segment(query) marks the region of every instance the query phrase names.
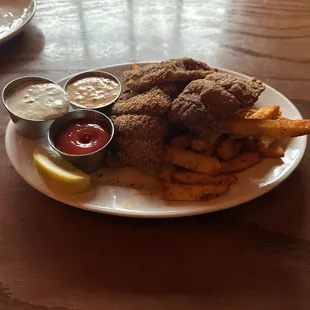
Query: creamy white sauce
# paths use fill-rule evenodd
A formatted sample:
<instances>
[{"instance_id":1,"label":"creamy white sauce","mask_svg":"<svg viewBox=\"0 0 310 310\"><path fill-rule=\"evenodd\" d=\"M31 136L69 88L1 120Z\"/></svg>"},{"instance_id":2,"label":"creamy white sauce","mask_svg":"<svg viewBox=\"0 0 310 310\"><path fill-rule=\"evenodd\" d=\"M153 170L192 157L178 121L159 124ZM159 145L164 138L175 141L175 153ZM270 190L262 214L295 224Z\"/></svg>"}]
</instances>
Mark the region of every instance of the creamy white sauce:
<instances>
[{"instance_id":1,"label":"creamy white sauce","mask_svg":"<svg viewBox=\"0 0 310 310\"><path fill-rule=\"evenodd\" d=\"M44 120L53 119L62 115L68 112L70 103L69 103L66 92L59 86L52 83L44 83L40 84L27 84L23 85L9 96L6 101L7 107L15 114L23 118L34 120Z\"/></svg>"},{"instance_id":2,"label":"creamy white sauce","mask_svg":"<svg viewBox=\"0 0 310 310\"><path fill-rule=\"evenodd\" d=\"M117 99L120 89L120 85L112 79L100 77L86 77L88 78L83 78L72 83L66 86L66 90L68 94L71 103L86 107L90 107L103 106L112 102Z\"/></svg>"}]
</instances>

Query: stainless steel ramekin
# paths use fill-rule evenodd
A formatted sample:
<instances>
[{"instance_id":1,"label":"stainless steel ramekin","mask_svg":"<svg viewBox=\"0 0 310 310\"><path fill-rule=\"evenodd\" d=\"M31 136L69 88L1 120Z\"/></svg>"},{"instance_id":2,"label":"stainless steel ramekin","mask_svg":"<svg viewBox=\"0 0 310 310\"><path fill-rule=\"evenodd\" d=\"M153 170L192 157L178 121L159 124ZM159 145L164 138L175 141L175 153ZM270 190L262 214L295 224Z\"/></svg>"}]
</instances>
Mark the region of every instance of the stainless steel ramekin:
<instances>
[{"instance_id":1,"label":"stainless steel ramekin","mask_svg":"<svg viewBox=\"0 0 310 310\"><path fill-rule=\"evenodd\" d=\"M114 135L114 126L112 122L109 117L102 113L98 111L92 110L81 109L72 111L61 117L55 120L51 125L48 132L48 140L51 147L65 160L69 162L86 173L90 173L94 172L102 167L104 163L104 160L108 150L108 146L112 140ZM76 155L65 153L60 150L56 147L55 142L56 137L60 134L63 128L69 123L74 120L78 120L83 119L94 121L98 121L105 125L110 132L111 136L107 144L98 150L94 152L88 154Z\"/></svg>"},{"instance_id":2,"label":"stainless steel ramekin","mask_svg":"<svg viewBox=\"0 0 310 310\"><path fill-rule=\"evenodd\" d=\"M2 102L4 106L7 110L10 116L18 131L24 136L30 139L37 139L42 137L46 135L50 125L53 121L53 119L49 120L35 120L24 118L18 115L12 111L10 109L7 105L7 101L8 97L16 91L20 87L24 84L34 83L32 84L41 83L51 83L56 85L63 90L58 84L48 79L42 77L34 76L27 76L18 78L8 83L4 88L2 92Z\"/></svg>"},{"instance_id":3,"label":"stainless steel ramekin","mask_svg":"<svg viewBox=\"0 0 310 310\"><path fill-rule=\"evenodd\" d=\"M109 102L105 104L89 107L81 105L76 104L72 102L71 103L72 107L75 109L90 109L97 110L101 111L105 113L109 112L111 107L119 98L122 92L122 86L119 80L112 74L107 72L101 71L84 71L86 72L79 73L73 76L65 83L63 88L66 90L67 86L81 79L91 77L97 77L108 78L116 82L119 86L119 90L118 94L114 99Z\"/></svg>"}]
</instances>

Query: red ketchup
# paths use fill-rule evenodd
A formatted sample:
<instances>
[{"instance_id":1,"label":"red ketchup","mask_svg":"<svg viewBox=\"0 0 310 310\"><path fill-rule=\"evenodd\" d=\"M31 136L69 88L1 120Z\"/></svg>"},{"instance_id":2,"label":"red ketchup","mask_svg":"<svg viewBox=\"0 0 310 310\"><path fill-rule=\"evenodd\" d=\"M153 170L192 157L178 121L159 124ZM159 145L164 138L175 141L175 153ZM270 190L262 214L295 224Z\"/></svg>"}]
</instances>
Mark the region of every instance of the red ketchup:
<instances>
[{"instance_id":1,"label":"red ketchup","mask_svg":"<svg viewBox=\"0 0 310 310\"><path fill-rule=\"evenodd\" d=\"M96 151L100 149L106 145L110 139L111 135L107 129L102 123L95 121L85 119L81 120L74 120L67 124L58 135L55 140L55 146L61 151L65 153L75 155L88 154Z\"/></svg>"}]
</instances>

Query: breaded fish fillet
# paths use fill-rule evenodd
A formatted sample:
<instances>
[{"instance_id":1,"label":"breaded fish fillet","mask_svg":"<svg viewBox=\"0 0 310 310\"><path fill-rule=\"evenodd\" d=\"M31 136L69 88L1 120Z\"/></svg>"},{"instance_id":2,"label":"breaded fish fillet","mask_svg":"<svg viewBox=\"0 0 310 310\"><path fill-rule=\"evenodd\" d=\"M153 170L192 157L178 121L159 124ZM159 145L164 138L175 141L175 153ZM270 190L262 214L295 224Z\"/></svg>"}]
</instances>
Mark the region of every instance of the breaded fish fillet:
<instances>
[{"instance_id":1,"label":"breaded fish fillet","mask_svg":"<svg viewBox=\"0 0 310 310\"><path fill-rule=\"evenodd\" d=\"M209 74L215 71L205 63L189 58L180 58L178 59L173 59L159 63L144 66L140 69L136 70L128 70L123 73L123 80L127 87L131 90L135 92L141 92L152 88L161 84L165 84L173 82L189 82L193 80L200 79L205 77Z\"/></svg>"},{"instance_id":2,"label":"breaded fish fillet","mask_svg":"<svg viewBox=\"0 0 310 310\"><path fill-rule=\"evenodd\" d=\"M175 99L180 92L180 91L176 83L169 83L167 84L159 85L158 87L166 93L171 99Z\"/></svg>"},{"instance_id":3,"label":"breaded fish fillet","mask_svg":"<svg viewBox=\"0 0 310 310\"><path fill-rule=\"evenodd\" d=\"M142 94L138 94L126 100L119 100L114 106L112 110L113 115L112 119L115 128L114 151L123 164L141 168L153 168L159 165L161 161L163 149L163 142L167 129L167 113L170 109L171 99L162 89L156 87Z\"/></svg>"},{"instance_id":4,"label":"breaded fish fillet","mask_svg":"<svg viewBox=\"0 0 310 310\"><path fill-rule=\"evenodd\" d=\"M123 164L135 167L142 168L156 168L160 166L162 162L163 152L163 144L161 138L156 138L145 140L134 140L118 137L116 141L118 150L117 155Z\"/></svg>"},{"instance_id":5,"label":"breaded fish fillet","mask_svg":"<svg viewBox=\"0 0 310 310\"><path fill-rule=\"evenodd\" d=\"M225 132L227 126L229 121L239 109L245 109L251 107L256 101L265 88L261 82L254 79L250 80L243 79L224 73L213 73L205 78L191 82L177 98L173 101L169 115L170 119L176 123L180 123L186 126L190 131L202 136L211 134L216 132L221 133Z\"/></svg>"},{"instance_id":6,"label":"breaded fish fillet","mask_svg":"<svg viewBox=\"0 0 310 310\"><path fill-rule=\"evenodd\" d=\"M157 137L162 137L166 134L167 126L167 120L165 116L157 116L139 115L135 115L125 114L118 116L112 116L112 120L115 128L115 134L129 139L134 139L145 140Z\"/></svg>"},{"instance_id":7,"label":"breaded fish fillet","mask_svg":"<svg viewBox=\"0 0 310 310\"><path fill-rule=\"evenodd\" d=\"M153 115L153 116L165 114L169 109L171 104L171 99L164 91L157 87L155 87L148 92L141 94L137 95L126 100L120 100L113 106L112 111L113 115L135 114L138 115Z\"/></svg>"},{"instance_id":8,"label":"breaded fish fillet","mask_svg":"<svg viewBox=\"0 0 310 310\"><path fill-rule=\"evenodd\" d=\"M234 96L244 105L246 105L246 108L251 106L257 101L260 94L264 91L265 87L262 82L255 79L250 80L239 78L230 74L226 73L214 73L207 76L206 79L214 82L222 87Z\"/></svg>"}]
</instances>

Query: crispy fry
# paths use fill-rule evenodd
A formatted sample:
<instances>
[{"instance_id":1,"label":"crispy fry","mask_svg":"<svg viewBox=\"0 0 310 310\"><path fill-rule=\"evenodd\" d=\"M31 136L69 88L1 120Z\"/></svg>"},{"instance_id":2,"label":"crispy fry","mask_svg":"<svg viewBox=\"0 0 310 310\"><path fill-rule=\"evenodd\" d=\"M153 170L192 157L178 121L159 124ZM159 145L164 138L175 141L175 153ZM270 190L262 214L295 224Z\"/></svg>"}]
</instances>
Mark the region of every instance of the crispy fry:
<instances>
[{"instance_id":1,"label":"crispy fry","mask_svg":"<svg viewBox=\"0 0 310 310\"><path fill-rule=\"evenodd\" d=\"M173 173L173 179L182 183L189 184L193 184L200 185L204 184L225 185L230 185L235 184L238 182L238 178L235 176L231 174L214 176L210 176L205 174L192 172L188 171L179 171L181 172L177 172Z\"/></svg>"},{"instance_id":2,"label":"crispy fry","mask_svg":"<svg viewBox=\"0 0 310 310\"><path fill-rule=\"evenodd\" d=\"M222 136L218 136L218 137L212 145L204 152L202 154L207 156L216 157L215 155L216 150L219 146L225 137L223 134Z\"/></svg>"},{"instance_id":3,"label":"crispy fry","mask_svg":"<svg viewBox=\"0 0 310 310\"><path fill-rule=\"evenodd\" d=\"M280 158L284 156L284 149L274 141L267 147L260 146L259 149L260 152L263 156L270 157Z\"/></svg>"},{"instance_id":4,"label":"crispy fry","mask_svg":"<svg viewBox=\"0 0 310 310\"><path fill-rule=\"evenodd\" d=\"M138 64L132 64L131 66L131 70L137 70L141 69L141 66Z\"/></svg>"},{"instance_id":5,"label":"crispy fry","mask_svg":"<svg viewBox=\"0 0 310 310\"><path fill-rule=\"evenodd\" d=\"M191 149L197 152L202 152L207 150L208 148L208 143L202 139L198 138L193 138L192 140L191 138L190 147Z\"/></svg>"},{"instance_id":6,"label":"crispy fry","mask_svg":"<svg viewBox=\"0 0 310 310\"><path fill-rule=\"evenodd\" d=\"M202 153L203 155L207 156L211 157L209 156L214 156L214 154L216 150L216 148L219 146L216 144L212 145L211 145L206 151Z\"/></svg>"},{"instance_id":7,"label":"crispy fry","mask_svg":"<svg viewBox=\"0 0 310 310\"><path fill-rule=\"evenodd\" d=\"M172 146L166 146L165 149L166 152L165 157L165 161L172 164L180 166L193 171L198 172L205 173L209 175L218 175L220 168L220 164L218 159L193 152L192 151L186 150Z\"/></svg>"},{"instance_id":8,"label":"crispy fry","mask_svg":"<svg viewBox=\"0 0 310 310\"><path fill-rule=\"evenodd\" d=\"M266 149L273 143L275 139L268 136L262 135L261 135L257 137L257 145L259 152L262 149Z\"/></svg>"},{"instance_id":9,"label":"crispy fry","mask_svg":"<svg viewBox=\"0 0 310 310\"><path fill-rule=\"evenodd\" d=\"M291 141L293 139L290 137L281 137L279 138L278 138L275 140L277 144L281 146L285 151Z\"/></svg>"},{"instance_id":10,"label":"crispy fry","mask_svg":"<svg viewBox=\"0 0 310 310\"><path fill-rule=\"evenodd\" d=\"M178 136L173 138L170 142L171 145L177 147L183 148L186 149L190 147L191 139L191 134L183 134L185 135Z\"/></svg>"},{"instance_id":11,"label":"crispy fry","mask_svg":"<svg viewBox=\"0 0 310 310\"><path fill-rule=\"evenodd\" d=\"M209 148L215 143L219 136L217 135L211 135L210 137L206 138L192 138L190 144L190 148L195 151L198 152L203 152L207 150Z\"/></svg>"},{"instance_id":12,"label":"crispy fry","mask_svg":"<svg viewBox=\"0 0 310 310\"><path fill-rule=\"evenodd\" d=\"M267 120L245 119L236 119L231 122L229 129L229 133L233 134L237 134L247 136L255 136L261 134L276 138L281 136L286 137L294 137L303 135L310 134L310 120L286 120L282 119L276 120Z\"/></svg>"},{"instance_id":13,"label":"crispy fry","mask_svg":"<svg viewBox=\"0 0 310 310\"><path fill-rule=\"evenodd\" d=\"M210 198L218 196L228 191L229 187L228 185L192 185L164 183L162 189L162 194L164 199L170 201L201 201L210 199Z\"/></svg>"},{"instance_id":14,"label":"crispy fry","mask_svg":"<svg viewBox=\"0 0 310 310\"><path fill-rule=\"evenodd\" d=\"M280 106L276 105L272 106L268 106L262 107L259 109L254 113L248 117L246 118L251 119L273 119L280 116L281 115L280 110Z\"/></svg>"},{"instance_id":15,"label":"crispy fry","mask_svg":"<svg viewBox=\"0 0 310 310\"><path fill-rule=\"evenodd\" d=\"M172 182L172 178L174 170L174 167L172 165L164 164L163 164L161 168L160 174L158 175L158 179L165 182L170 183Z\"/></svg>"},{"instance_id":16,"label":"crispy fry","mask_svg":"<svg viewBox=\"0 0 310 310\"><path fill-rule=\"evenodd\" d=\"M237 156L231 160L229 161L225 161L221 162L221 170L220 168L221 173L227 173L241 171L246 169L260 162L262 158L259 152L246 152Z\"/></svg>"},{"instance_id":17,"label":"crispy fry","mask_svg":"<svg viewBox=\"0 0 310 310\"><path fill-rule=\"evenodd\" d=\"M223 160L229 160L231 159L239 153L244 144L244 140L239 139L235 139L228 138L224 139L216 151L219 158Z\"/></svg>"},{"instance_id":18,"label":"crispy fry","mask_svg":"<svg viewBox=\"0 0 310 310\"><path fill-rule=\"evenodd\" d=\"M257 110L253 109L245 109L247 110L242 110L237 112L237 116L242 119L244 119L248 118L255 113L256 113Z\"/></svg>"}]
</instances>

